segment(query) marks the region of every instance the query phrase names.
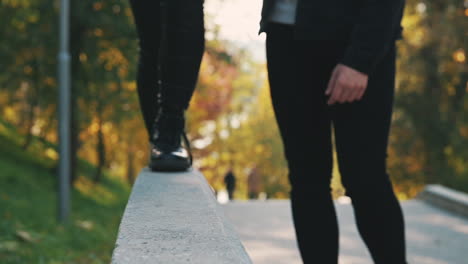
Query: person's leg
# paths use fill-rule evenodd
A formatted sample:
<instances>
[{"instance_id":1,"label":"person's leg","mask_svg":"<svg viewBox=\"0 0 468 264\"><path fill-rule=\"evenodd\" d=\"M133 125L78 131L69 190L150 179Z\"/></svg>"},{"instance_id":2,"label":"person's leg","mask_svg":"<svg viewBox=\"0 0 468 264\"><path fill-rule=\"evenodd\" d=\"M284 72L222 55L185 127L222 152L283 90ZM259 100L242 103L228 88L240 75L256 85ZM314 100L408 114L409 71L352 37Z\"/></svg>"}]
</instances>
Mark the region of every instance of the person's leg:
<instances>
[{"instance_id":1,"label":"person's leg","mask_svg":"<svg viewBox=\"0 0 468 264\"><path fill-rule=\"evenodd\" d=\"M387 147L393 104L395 69L395 47L393 47L369 78L368 88L362 100L357 102L340 104L333 107L333 120L335 131L337 152L340 171L345 188L352 201L359 231L371 254L376 264L401 264L406 263L404 225L402 211L393 191L392 185L386 170Z\"/></svg>"},{"instance_id":2,"label":"person's leg","mask_svg":"<svg viewBox=\"0 0 468 264\"><path fill-rule=\"evenodd\" d=\"M183 110L187 109L196 85L205 44L204 37L204 25L203 0L165 0L163 13L165 22L165 32L164 51L161 64L162 70L162 86L161 95L163 108L170 109Z\"/></svg>"},{"instance_id":3,"label":"person's leg","mask_svg":"<svg viewBox=\"0 0 468 264\"><path fill-rule=\"evenodd\" d=\"M152 170L159 171L183 171L189 169L192 163L192 156L190 152L190 145L185 133L185 111L188 107L194 91L198 76L201 61L204 49L204 33L203 0L161 0L163 4L161 12L163 19L163 35L160 66L161 74L160 110L154 124L152 138L152 152L149 165ZM186 145L181 144L183 138Z\"/></svg>"},{"instance_id":4,"label":"person's leg","mask_svg":"<svg viewBox=\"0 0 468 264\"><path fill-rule=\"evenodd\" d=\"M300 42L293 40L293 27L276 24L271 24L267 33L267 62L273 107L283 142L289 170L289 178L291 185L291 205L298 245L304 263L321 263L332 264L338 262L338 227L335 210L330 191L330 182L332 170L331 123L327 108L325 94L327 80L331 73L334 59L328 58L333 52L333 48L329 50L324 46L315 47L312 42Z\"/></svg>"},{"instance_id":5,"label":"person's leg","mask_svg":"<svg viewBox=\"0 0 468 264\"><path fill-rule=\"evenodd\" d=\"M140 105L148 135L152 133L152 128L158 109L159 79L159 57L161 38L161 27L160 0L152 1L130 0L131 7L133 13L139 40L139 59L137 75L137 88Z\"/></svg>"}]
</instances>

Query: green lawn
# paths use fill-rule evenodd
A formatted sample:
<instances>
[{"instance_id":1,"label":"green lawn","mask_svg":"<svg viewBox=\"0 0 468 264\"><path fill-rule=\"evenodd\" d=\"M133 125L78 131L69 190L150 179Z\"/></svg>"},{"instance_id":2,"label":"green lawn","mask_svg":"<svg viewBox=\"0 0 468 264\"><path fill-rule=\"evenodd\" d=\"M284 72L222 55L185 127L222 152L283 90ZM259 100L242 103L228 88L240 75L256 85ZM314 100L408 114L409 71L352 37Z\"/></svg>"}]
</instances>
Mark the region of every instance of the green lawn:
<instances>
[{"instance_id":1,"label":"green lawn","mask_svg":"<svg viewBox=\"0 0 468 264\"><path fill-rule=\"evenodd\" d=\"M56 176L52 169L53 161L44 155L44 147L39 146L41 142L34 142L32 148L26 152L19 147L20 137L14 135L8 127L0 125L0 264L19 263L23 264L32 263L109 263L116 237L119 223L131 188L126 184L108 175L104 178L102 183L96 184L89 180L93 167L84 161L80 161L79 179L72 193L72 214L69 223L65 225L58 225L56 218L57 211Z\"/></svg>"}]
</instances>

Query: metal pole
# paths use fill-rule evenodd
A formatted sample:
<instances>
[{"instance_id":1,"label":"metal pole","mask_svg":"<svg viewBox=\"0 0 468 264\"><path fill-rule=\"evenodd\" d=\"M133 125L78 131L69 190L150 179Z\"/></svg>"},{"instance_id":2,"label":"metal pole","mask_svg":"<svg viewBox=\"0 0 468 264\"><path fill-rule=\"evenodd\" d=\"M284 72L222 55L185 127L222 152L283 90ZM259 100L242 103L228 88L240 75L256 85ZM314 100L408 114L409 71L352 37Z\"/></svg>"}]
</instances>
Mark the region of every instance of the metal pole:
<instances>
[{"instance_id":1,"label":"metal pole","mask_svg":"<svg viewBox=\"0 0 468 264\"><path fill-rule=\"evenodd\" d=\"M63 223L68 220L70 209L70 177L71 173L70 162L71 158L70 147L70 132L71 110L71 90L70 57L68 49L69 47L69 13L70 11L69 0L61 0L60 13L60 27L59 32L60 44L60 48L58 56L58 64L59 96L58 100L59 120L59 173L58 178L59 182L58 213L58 220Z\"/></svg>"}]
</instances>

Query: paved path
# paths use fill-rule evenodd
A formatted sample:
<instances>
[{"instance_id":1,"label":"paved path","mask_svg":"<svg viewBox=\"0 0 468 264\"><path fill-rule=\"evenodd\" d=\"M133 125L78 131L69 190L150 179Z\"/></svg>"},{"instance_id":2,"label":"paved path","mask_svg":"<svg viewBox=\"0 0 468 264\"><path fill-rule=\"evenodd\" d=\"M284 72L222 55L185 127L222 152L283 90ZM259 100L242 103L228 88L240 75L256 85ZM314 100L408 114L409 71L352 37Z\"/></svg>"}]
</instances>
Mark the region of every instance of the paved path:
<instances>
[{"instance_id":1,"label":"paved path","mask_svg":"<svg viewBox=\"0 0 468 264\"><path fill-rule=\"evenodd\" d=\"M289 201L285 200L277 201L251 201L247 202L237 201L223 205L226 214L235 226L245 247L255 264L297 264L301 263L296 245L294 231L290 211ZM407 234L408 253L410 264L468 264L468 220L456 216L428 205L420 201L414 200L403 202L403 208L405 215ZM352 208L350 204L342 204L336 203L340 225L340 264L373 264L368 253L356 230Z\"/></svg>"}]
</instances>

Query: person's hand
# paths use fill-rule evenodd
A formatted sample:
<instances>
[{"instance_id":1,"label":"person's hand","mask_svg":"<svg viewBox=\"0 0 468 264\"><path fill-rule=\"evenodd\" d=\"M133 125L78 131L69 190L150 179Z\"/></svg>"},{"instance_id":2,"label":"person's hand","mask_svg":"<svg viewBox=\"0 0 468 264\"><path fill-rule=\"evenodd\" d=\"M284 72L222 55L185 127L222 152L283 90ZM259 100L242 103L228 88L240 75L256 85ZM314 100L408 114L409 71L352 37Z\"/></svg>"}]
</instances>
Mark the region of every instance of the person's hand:
<instances>
[{"instance_id":1,"label":"person's hand","mask_svg":"<svg viewBox=\"0 0 468 264\"><path fill-rule=\"evenodd\" d=\"M338 64L335 68L333 72L326 91L325 93L329 96L328 105L332 105L338 102L338 103L353 102L361 99L364 94L367 87L368 81L368 75L367 75L347 66L342 64Z\"/></svg>"}]
</instances>

